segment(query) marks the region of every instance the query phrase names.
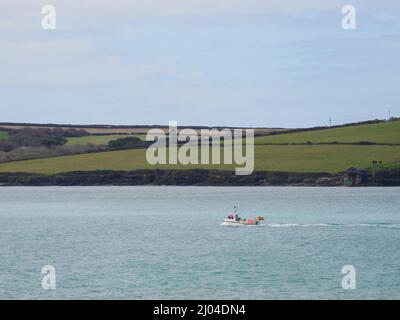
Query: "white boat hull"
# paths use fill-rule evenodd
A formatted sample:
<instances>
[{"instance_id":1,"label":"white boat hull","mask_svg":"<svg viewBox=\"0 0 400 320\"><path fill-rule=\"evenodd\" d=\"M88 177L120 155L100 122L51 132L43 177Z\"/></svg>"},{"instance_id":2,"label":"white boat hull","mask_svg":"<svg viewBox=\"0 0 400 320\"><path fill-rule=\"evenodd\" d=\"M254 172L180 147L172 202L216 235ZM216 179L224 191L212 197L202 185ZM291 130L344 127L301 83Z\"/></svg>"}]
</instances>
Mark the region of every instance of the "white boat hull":
<instances>
[{"instance_id":1,"label":"white boat hull","mask_svg":"<svg viewBox=\"0 0 400 320\"><path fill-rule=\"evenodd\" d=\"M253 220L239 220L239 221L231 219L223 219L223 221L221 225L228 226L259 226L261 225L259 221Z\"/></svg>"}]
</instances>

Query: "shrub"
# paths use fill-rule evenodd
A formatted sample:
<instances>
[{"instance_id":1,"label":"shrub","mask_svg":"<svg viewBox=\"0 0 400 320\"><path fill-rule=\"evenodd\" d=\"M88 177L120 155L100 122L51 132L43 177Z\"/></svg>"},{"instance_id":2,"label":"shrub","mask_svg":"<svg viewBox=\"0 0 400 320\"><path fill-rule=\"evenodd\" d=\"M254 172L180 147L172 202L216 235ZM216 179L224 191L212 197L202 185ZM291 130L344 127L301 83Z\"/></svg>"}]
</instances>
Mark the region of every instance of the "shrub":
<instances>
[{"instance_id":1,"label":"shrub","mask_svg":"<svg viewBox=\"0 0 400 320\"><path fill-rule=\"evenodd\" d=\"M376 143L368 141L359 141L359 144L362 145L372 145L376 144Z\"/></svg>"},{"instance_id":2,"label":"shrub","mask_svg":"<svg viewBox=\"0 0 400 320\"><path fill-rule=\"evenodd\" d=\"M45 139L41 142L41 144L47 147L52 147L64 145L67 141L68 140L63 137L59 136L52 136L54 137L49 137Z\"/></svg>"},{"instance_id":3,"label":"shrub","mask_svg":"<svg viewBox=\"0 0 400 320\"><path fill-rule=\"evenodd\" d=\"M0 150L4 152L9 152L17 148L18 147L15 143L8 141L4 141L0 140Z\"/></svg>"},{"instance_id":4,"label":"shrub","mask_svg":"<svg viewBox=\"0 0 400 320\"><path fill-rule=\"evenodd\" d=\"M110 141L108 144L108 148L111 149L127 149L144 145L144 142L139 139L139 138L133 136L131 137L121 138L114 140Z\"/></svg>"}]
</instances>

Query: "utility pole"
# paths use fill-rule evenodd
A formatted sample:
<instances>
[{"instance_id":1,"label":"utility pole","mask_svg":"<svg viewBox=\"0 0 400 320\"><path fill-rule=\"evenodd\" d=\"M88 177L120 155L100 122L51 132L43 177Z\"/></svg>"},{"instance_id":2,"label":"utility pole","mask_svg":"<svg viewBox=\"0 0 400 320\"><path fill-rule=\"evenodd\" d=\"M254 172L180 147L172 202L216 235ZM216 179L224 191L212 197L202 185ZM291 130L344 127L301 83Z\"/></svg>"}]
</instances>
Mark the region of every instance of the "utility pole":
<instances>
[{"instance_id":1,"label":"utility pole","mask_svg":"<svg viewBox=\"0 0 400 320\"><path fill-rule=\"evenodd\" d=\"M329 127L333 126L332 125L332 119L330 116L329 121Z\"/></svg>"}]
</instances>

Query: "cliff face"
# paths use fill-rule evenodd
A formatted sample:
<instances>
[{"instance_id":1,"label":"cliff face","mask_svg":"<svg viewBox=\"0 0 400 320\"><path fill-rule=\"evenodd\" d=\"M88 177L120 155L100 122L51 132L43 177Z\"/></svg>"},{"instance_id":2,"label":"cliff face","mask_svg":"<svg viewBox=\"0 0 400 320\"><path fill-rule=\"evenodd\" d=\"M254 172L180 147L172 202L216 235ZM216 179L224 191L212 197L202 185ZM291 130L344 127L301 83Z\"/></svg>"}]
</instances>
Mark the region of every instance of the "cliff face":
<instances>
[{"instance_id":1,"label":"cliff face","mask_svg":"<svg viewBox=\"0 0 400 320\"><path fill-rule=\"evenodd\" d=\"M343 185L343 174L313 173L296 173L274 172L255 172L251 175L247 176L236 176L232 171L204 170L138 170L136 171L108 171L74 172L49 175L22 173L0 173L0 185L5 186L90 186L113 185L165 185L188 186L339 186ZM366 182L357 186L400 186L400 171L384 171L373 174L368 174L368 178Z\"/></svg>"},{"instance_id":2,"label":"cliff face","mask_svg":"<svg viewBox=\"0 0 400 320\"><path fill-rule=\"evenodd\" d=\"M367 184L373 186L400 186L400 169L396 169L398 170L385 170L377 172L373 174L369 174Z\"/></svg>"}]
</instances>

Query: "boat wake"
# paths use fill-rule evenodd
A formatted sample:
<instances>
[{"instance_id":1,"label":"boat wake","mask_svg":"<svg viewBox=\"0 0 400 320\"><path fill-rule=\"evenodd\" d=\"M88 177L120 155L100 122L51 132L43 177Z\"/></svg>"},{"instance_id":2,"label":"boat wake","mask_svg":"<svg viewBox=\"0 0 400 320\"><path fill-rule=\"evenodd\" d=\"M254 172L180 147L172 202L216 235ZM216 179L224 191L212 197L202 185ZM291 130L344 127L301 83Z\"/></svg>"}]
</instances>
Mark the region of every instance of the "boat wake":
<instances>
[{"instance_id":1,"label":"boat wake","mask_svg":"<svg viewBox=\"0 0 400 320\"><path fill-rule=\"evenodd\" d=\"M400 224L382 223L371 223L349 224L331 224L327 223L309 224L300 224L278 223L272 223L270 224L266 224L266 226L271 227L277 228L290 227L360 227L381 228L389 228L400 229Z\"/></svg>"}]
</instances>

